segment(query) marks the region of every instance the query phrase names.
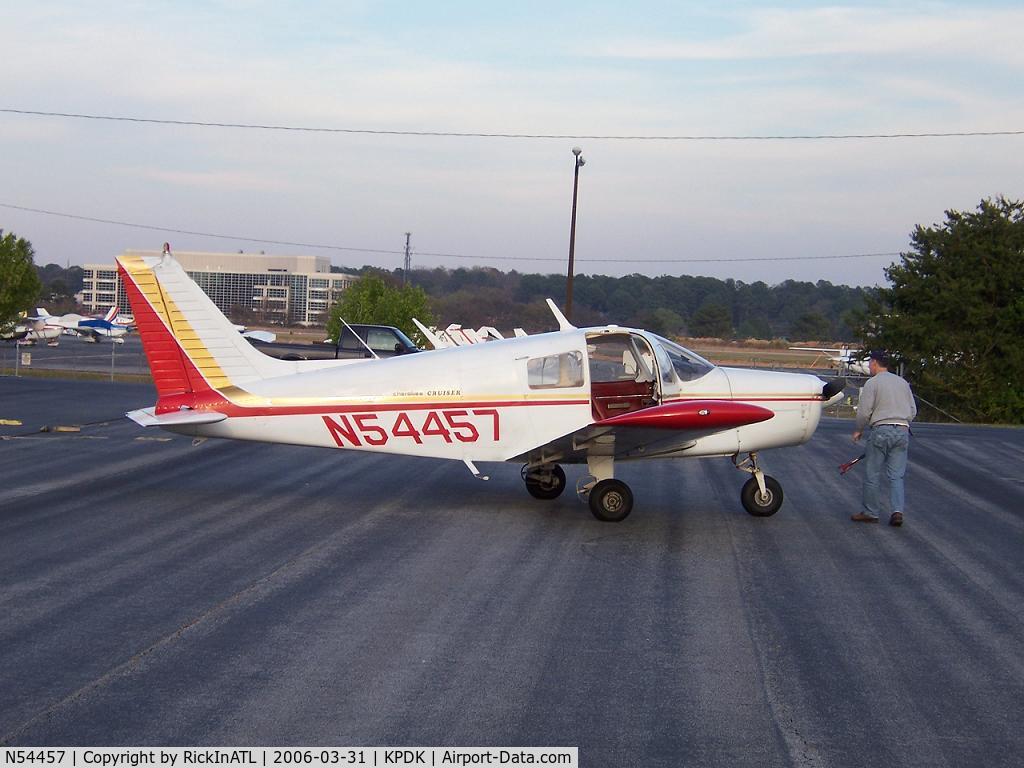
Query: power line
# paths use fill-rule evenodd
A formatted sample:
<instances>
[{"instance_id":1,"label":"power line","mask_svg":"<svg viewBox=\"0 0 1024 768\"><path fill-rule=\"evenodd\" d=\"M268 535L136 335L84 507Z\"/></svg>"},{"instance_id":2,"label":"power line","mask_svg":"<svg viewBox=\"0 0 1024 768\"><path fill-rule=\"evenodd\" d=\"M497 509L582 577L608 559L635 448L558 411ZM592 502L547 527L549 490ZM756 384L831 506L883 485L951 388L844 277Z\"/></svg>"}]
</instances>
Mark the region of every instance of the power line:
<instances>
[{"instance_id":1,"label":"power line","mask_svg":"<svg viewBox=\"0 0 1024 768\"><path fill-rule=\"evenodd\" d=\"M0 112L17 115L179 126L338 134L360 134L396 136L477 138L638 141L755 141L810 140L892 139L1011 136L1024 135L1024 130L916 132L845 134L705 135L621 135L599 134L560 134L372 129L301 126L147 118L127 116L56 112L7 108L0 108Z\"/></svg>"},{"instance_id":2,"label":"power line","mask_svg":"<svg viewBox=\"0 0 1024 768\"><path fill-rule=\"evenodd\" d=\"M0 207L34 213L64 218L176 234L182 234L265 244L281 245L306 248L386 254L400 254L404 251L341 246L255 238L250 237L197 231L128 222L110 219L93 217L22 206L0 202Z\"/></svg>"},{"instance_id":3,"label":"power line","mask_svg":"<svg viewBox=\"0 0 1024 768\"><path fill-rule=\"evenodd\" d=\"M278 240L198 231L94 217L35 208L0 202L0 207L20 211L76 220L162 232L266 244L316 249L395 255L404 255L406 250L377 249L317 243ZM743 257L730 259L714 258L644 258L615 259L611 258L585 258L577 260L587 263L660 264L720 263L726 264L756 262L807 261L899 256L900 252L874 252L851 254L799 256ZM563 257L515 256L490 256L424 251L414 251L419 256L487 261L565 262Z\"/></svg>"}]
</instances>

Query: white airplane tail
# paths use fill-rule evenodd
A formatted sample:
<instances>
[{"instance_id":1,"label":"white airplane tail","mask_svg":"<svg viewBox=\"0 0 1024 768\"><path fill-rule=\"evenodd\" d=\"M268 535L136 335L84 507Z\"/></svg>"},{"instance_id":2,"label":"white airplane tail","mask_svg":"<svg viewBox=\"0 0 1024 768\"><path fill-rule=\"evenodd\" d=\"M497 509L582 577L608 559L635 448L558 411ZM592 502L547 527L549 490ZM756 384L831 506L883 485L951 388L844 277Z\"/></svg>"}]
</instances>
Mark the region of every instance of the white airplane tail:
<instances>
[{"instance_id":1,"label":"white airplane tail","mask_svg":"<svg viewBox=\"0 0 1024 768\"><path fill-rule=\"evenodd\" d=\"M122 282L126 290L159 396L157 412L173 410L183 405L190 407L195 395L213 390L221 391L257 380L293 373L294 365L262 354L250 345L235 329L233 325L173 258L168 251L162 256L123 255L117 258Z\"/></svg>"}]
</instances>

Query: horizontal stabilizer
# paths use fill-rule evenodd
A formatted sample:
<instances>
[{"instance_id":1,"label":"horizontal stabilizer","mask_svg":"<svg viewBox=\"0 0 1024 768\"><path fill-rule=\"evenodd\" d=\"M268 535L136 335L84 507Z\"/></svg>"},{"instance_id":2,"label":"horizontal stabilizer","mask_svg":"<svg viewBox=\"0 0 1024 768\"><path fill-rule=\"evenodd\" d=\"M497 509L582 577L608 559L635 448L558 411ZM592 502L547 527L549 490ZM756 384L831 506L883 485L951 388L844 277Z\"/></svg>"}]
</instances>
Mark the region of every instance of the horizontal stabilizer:
<instances>
[{"instance_id":1,"label":"horizontal stabilizer","mask_svg":"<svg viewBox=\"0 0 1024 768\"><path fill-rule=\"evenodd\" d=\"M161 427L167 427L216 423L228 418L225 414L212 411L180 410L157 415L154 408L150 407L129 412L125 415L141 426L146 427L156 426Z\"/></svg>"},{"instance_id":2,"label":"horizontal stabilizer","mask_svg":"<svg viewBox=\"0 0 1024 768\"><path fill-rule=\"evenodd\" d=\"M599 426L635 427L687 431L716 431L734 428L765 421L774 417L773 410L752 404L726 400L694 400L669 403L619 415L598 422Z\"/></svg>"}]
</instances>

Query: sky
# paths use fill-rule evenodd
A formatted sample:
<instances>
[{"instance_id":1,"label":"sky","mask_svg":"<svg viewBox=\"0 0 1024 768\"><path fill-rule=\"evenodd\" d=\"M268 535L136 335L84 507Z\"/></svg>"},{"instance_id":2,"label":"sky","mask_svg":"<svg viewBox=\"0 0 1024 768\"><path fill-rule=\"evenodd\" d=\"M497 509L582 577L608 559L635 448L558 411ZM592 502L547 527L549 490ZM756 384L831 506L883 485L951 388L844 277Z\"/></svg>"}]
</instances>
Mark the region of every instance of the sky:
<instances>
[{"instance_id":1,"label":"sky","mask_svg":"<svg viewBox=\"0 0 1024 768\"><path fill-rule=\"evenodd\" d=\"M574 2L462 3L205 1L98 3L1 1L0 109L376 131L550 134L570 136L729 136L1024 131L1024 7L1012 2L946 3ZM566 271L575 145L583 149L575 248L577 274L701 275L773 283L794 279L861 285L885 284L883 268L898 257L819 258L906 251L913 226L941 223L946 209L973 209L984 196L1024 197L1024 136L760 141L619 140L604 138L530 139L253 130L57 118L0 112L0 204L230 237L171 234L0 207L0 228L32 241L38 263L106 263L128 248L235 251L329 255L335 265L399 267L402 255L245 242L246 238L399 252L411 231L413 267L492 267L550 273Z\"/></svg>"}]
</instances>

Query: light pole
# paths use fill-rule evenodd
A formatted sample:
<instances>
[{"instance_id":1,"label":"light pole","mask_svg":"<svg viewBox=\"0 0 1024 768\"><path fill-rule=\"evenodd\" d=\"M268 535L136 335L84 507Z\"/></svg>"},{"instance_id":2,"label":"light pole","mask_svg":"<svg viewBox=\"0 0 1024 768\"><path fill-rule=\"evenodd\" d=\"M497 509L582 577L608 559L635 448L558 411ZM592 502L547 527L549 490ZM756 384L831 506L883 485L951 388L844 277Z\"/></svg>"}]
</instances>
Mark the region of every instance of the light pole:
<instances>
[{"instance_id":1,"label":"light pole","mask_svg":"<svg viewBox=\"0 0 1024 768\"><path fill-rule=\"evenodd\" d=\"M565 314L567 319L571 319L572 315L574 268L574 251L579 170L585 163L580 146L572 149L575 160L571 220L568 261Z\"/></svg>"}]
</instances>

